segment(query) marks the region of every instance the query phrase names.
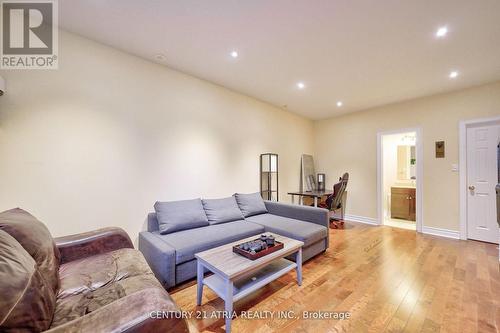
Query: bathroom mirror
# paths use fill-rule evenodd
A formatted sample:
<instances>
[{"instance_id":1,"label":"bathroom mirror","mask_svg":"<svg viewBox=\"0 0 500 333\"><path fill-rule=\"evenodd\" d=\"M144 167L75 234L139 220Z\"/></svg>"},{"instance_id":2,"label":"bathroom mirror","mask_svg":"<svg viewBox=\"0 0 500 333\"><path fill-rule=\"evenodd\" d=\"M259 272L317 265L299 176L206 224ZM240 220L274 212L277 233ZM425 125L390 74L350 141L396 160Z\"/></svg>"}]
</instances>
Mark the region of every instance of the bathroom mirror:
<instances>
[{"instance_id":1,"label":"bathroom mirror","mask_svg":"<svg viewBox=\"0 0 500 333\"><path fill-rule=\"evenodd\" d=\"M407 181L416 179L416 153L414 145L398 145L397 150L397 179L403 181Z\"/></svg>"}]
</instances>

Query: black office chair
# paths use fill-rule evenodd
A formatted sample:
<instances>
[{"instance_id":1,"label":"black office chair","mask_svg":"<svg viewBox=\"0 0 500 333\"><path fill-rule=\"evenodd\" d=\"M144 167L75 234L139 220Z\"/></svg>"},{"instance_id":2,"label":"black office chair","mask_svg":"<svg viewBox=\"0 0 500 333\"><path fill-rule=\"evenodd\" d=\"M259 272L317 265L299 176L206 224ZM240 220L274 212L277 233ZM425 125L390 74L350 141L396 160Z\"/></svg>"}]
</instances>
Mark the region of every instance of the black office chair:
<instances>
[{"instance_id":1,"label":"black office chair","mask_svg":"<svg viewBox=\"0 0 500 333\"><path fill-rule=\"evenodd\" d=\"M329 195L324 203L322 203L318 206L328 209L330 212L330 222L332 222L332 227L337 228L344 224L345 206L345 199L344 197L346 190L349 178L349 174L344 172L344 175L338 179L340 181L333 186L333 194ZM340 219L335 218L334 213L339 210L341 211Z\"/></svg>"}]
</instances>

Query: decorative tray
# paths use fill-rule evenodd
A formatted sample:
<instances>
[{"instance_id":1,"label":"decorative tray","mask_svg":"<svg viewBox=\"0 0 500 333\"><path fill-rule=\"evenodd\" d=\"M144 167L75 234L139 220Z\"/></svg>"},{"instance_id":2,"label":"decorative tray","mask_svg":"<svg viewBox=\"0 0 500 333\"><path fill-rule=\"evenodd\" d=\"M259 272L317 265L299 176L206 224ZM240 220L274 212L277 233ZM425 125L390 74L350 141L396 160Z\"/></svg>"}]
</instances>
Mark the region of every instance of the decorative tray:
<instances>
[{"instance_id":1,"label":"decorative tray","mask_svg":"<svg viewBox=\"0 0 500 333\"><path fill-rule=\"evenodd\" d=\"M283 248L284 244L282 242L276 241L272 235L261 235L261 237L255 239L250 241L233 246L233 252L243 256L251 260L255 260L269 254L279 250Z\"/></svg>"}]
</instances>

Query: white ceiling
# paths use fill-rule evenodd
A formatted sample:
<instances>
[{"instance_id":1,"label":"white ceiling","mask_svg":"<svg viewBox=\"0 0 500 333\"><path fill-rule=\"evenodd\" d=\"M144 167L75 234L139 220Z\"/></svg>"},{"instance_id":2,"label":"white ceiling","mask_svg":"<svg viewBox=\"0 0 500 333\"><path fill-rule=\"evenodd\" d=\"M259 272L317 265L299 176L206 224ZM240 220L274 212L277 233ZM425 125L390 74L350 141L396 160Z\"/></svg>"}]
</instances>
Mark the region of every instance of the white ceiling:
<instances>
[{"instance_id":1,"label":"white ceiling","mask_svg":"<svg viewBox=\"0 0 500 333\"><path fill-rule=\"evenodd\" d=\"M496 0L212 0L171 0L167 1L111 0L59 0L60 24L64 29L207 80L281 107L313 119L319 119L407 99L454 90L500 79L500 1ZM435 39L435 31L445 24L450 31L445 39ZM456 68L460 74L456 80L450 80L447 75ZM300 91L296 86L297 81L305 82L306 88ZM237 50L240 56L234 60L230 55L231 50ZM155 60L155 55L161 53L167 57L162 61ZM337 100L343 100L343 107L337 108Z\"/></svg>"}]
</instances>

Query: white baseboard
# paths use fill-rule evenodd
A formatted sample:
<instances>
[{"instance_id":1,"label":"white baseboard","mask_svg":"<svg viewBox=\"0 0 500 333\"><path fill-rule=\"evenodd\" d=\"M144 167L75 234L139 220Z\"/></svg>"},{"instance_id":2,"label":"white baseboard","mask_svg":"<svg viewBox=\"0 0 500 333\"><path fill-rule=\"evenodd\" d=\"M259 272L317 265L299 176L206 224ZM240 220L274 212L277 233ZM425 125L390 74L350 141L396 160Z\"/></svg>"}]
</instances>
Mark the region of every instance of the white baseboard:
<instances>
[{"instance_id":1,"label":"white baseboard","mask_svg":"<svg viewBox=\"0 0 500 333\"><path fill-rule=\"evenodd\" d=\"M423 226L422 231L422 233L437 236L455 239L460 239L460 236L459 231L456 231L447 229L437 228L433 227Z\"/></svg>"},{"instance_id":2,"label":"white baseboard","mask_svg":"<svg viewBox=\"0 0 500 333\"><path fill-rule=\"evenodd\" d=\"M348 221L363 223L373 225L379 225L379 224L376 218L373 218L361 216L346 214L345 214L344 218L347 222Z\"/></svg>"},{"instance_id":3,"label":"white baseboard","mask_svg":"<svg viewBox=\"0 0 500 333\"><path fill-rule=\"evenodd\" d=\"M423 226L422 229L422 233L437 236L448 238L456 239L460 239L459 231L452 230L433 227ZM379 225L379 224L376 218L373 218L362 216L346 214L345 216L345 220L348 221L363 223L373 225Z\"/></svg>"}]
</instances>

